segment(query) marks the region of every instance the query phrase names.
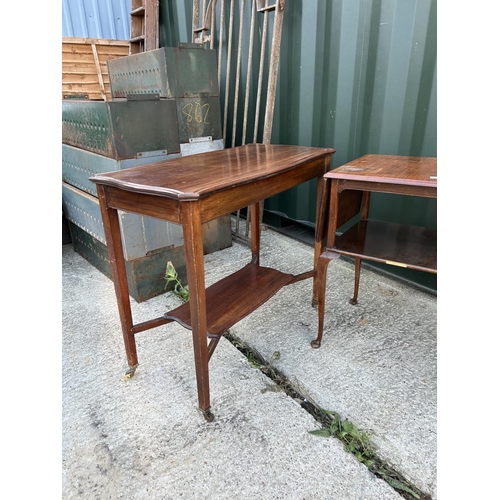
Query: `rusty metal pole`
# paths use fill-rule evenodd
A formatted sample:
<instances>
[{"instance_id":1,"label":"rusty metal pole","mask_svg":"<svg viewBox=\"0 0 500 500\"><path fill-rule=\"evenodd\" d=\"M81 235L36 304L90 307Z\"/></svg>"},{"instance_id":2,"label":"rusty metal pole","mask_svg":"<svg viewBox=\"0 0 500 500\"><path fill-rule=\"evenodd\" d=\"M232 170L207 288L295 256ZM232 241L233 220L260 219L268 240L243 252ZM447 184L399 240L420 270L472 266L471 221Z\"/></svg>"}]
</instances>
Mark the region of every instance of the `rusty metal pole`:
<instances>
[{"instance_id":1,"label":"rusty metal pole","mask_svg":"<svg viewBox=\"0 0 500 500\"><path fill-rule=\"evenodd\" d=\"M264 144L270 144L271 139L275 102L280 50L285 3L285 0L277 0L276 4L273 36L270 60L270 69L268 83L268 89L265 118L264 122L263 141Z\"/></svg>"}]
</instances>

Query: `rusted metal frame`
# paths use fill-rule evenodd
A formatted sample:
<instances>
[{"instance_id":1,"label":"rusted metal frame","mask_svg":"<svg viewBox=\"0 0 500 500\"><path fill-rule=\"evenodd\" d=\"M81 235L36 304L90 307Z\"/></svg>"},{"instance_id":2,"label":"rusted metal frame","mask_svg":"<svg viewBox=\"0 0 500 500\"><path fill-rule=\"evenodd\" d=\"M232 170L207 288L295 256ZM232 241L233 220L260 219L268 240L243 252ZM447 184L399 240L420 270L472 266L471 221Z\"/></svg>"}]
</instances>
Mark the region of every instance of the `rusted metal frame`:
<instances>
[{"instance_id":1,"label":"rusted metal frame","mask_svg":"<svg viewBox=\"0 0 500 500\"><path fill-rule=\"evenodd\" d=\"M263 144L270 144L272 131L275 102L277 79L281 43L284 12L284 0L280 0L276 5L272 43L271 47L270 64L270 70L268 80L268 89L266 105L266 111L264 123L263 140Z\"/></svg>"},{"instance_id":2,"label":"rusted metal frame","mask_svg":"<svg viewBox=\"0 0 500 500\"><path fill-rule=\"evenodd\" d=\"M266 48L268 25L268 12L267 8L264 12L263 30L262 33L261 48L259 64L259 70L256 101L255 110L253 143L256 143L258 139L258 134L260 114L260 105L262 94L263 74ZM251 215L250 206L247 209L247 214L244 237L241 237L244 241L249 242L249 233L251 222ZM263 203L261 203L259 213L259 224L262 220L263 214ZM239 235L239 223L240 211L238 211L237 216L237 225L236 227ZM268 0L265 0L265 6L268 7ZM256 1L258 0L254 0L254 6Z\"/></svg>"},{"instance_id":3,"label":"rusted metal frame","mask_svg":"<svg viewBox=\"0 0 500 500\"><path fill-rule=\"evenodd\" d=\"M264 15L258 77L253 142L258 142L259 125L267 41L269 25L269 12L275 11L274 27L271 45L270 64L267 86L267 95L262 140L263 144L270 144L272 131L275 102L277 79L285 0L276 0L275 4L270 4L268 0L252 0L249 48L242 135L242 144L246 144L246 134L248 123L249 98L256 12L260 12ZM210 0L206 8L203 0L202 13L203 18L202 27L198 28L200 13L200 0L193 0L193 41L204 42L209 40L211 49L215 46L215 7L218 0ZM231 77L231 63L234 22L234 6L235 0L230 0L230 16L226 48L226 85L223 118L223 140L225 144L228 135L227 122L229 111L229 93ZM236 134L239 99L242 52L242 40L244 24L245 6L245 0L241 0L241 5L236 74L231 144L234 148L236 144ZM225 6L225 0L221 0L220 15L220 26L218 44L218 71L219 89L221 80ZM244 236L240 236L241 209L236 212L236 225L234 235L249 243L249 233L251 225L251 209L247 206L247 215ZM259 224L263 216L263 203L260 203ZM212 33L208 38L202 34L210 29ZM201 33L200 37L196 38L196 33Z\"/></svg>"},{"instance_id":4,"label":"rusted metal frame","mask_svg":"<svg viewBox=\"0 0 500 500\"><path fill-rule=\"evenodd\" d=\"M276 0L274 4L269 5L267 0L256 0L256 2L258 6L258 11L261 12L270 11L275 10L277 4L277 0ZM280 0L283 2L282 7L283 9L284 7L284 0Z\"/></svg>"},{"instance_id":5,"label":"rusted metal frame","mask_svg":"<svg viewBox=\"0 0 500 500\"><path fill-rule=\"evenodd\" d=\"M200 43L204 44L207 40L208 41L209 37L205 36L205 31L207 31L208 27L205 21L206 15L210 13L206 10L206 0L202 1L201 11L203 18L202 16L201 38Z\"/></svg>"},{"instance_id":6,"label":"rusted metal frame","mask_svg":"<svg viewBox=\"0 0 500 500\"><path fill-rule=\"evenodd\" d=\"M200 19L200 9L199 0L193 0L193 12L192 35L192 42L203 44L210 43L209 48L214 49L214 41L215 37L213 35L215 31L215 7L218 0L210 0L207 6L204 0L201 9L201 22ZM210 31L209 35L205 34ZM202 26L199 26L200 22Z\"/></svg>"},{"instance_id":7,"label":"rusted metal frame","mask_svg":"<svg viewBox=\"0 0 500 500\"><path fill-rule=\"evenodd\" d=\"M196 36L197 34L200 30L199 26L200 6L200 0L193 0L193 4L192 25L192 42L195 43L196 41Z\"/></svg>"},{"instance_id":8,"label":"rusted metal frame","mask_svg":"<svg viewBox=\"0 0 500 500\"><path fill-rule=\"evenodd\" d=\"M268 0L265 0L265 7L258 11L264 11L267 20L269 10L275 10L275 15L269 67L270 67L268 78L268 86L265 113L262 142L269 145L271 141L276 91L277 79L282 31L285 2L281 0L273 6L269 6ZM259 224L262 223L264 204L264 200L260 203ZM266 41L263 35L263 43L262 47L264 48ZM254 142L256 142L257 136L256 131L254 134ZM263 63L261 53L261 66Z\"/></svg>"},{"instance_id":9,"label":"rusted metal frame","mask_svg":"<svg viewBox=\"0 0 500 500\"><path fill-rule=\"evenodd\" d=\"M216 9L215 11L217 0L210 0L209 7L210 11L211 9L210 16L211 16L210 21L210 49L214 49L215 43L215 29ZM220 87L220 80L219 82L219 89ZM207 10L207 14L208 16L208 12Z\"/></svg>"},{"instance_id":10,"label":"rusted metal frame","mask_svg":"<svg viewBox=\"0 0 500 500\"><path fill-rule=\"evenodd\" d=\"M226 69L226 76L225 99L223 119L223 140L226 144L227 130L227 121L229 101L230 76L231 66L232 38L233 39L234 11L234 6L235 0L230 0L230 15L228 33L228 38L226 54L227 54Z\"/></svg>"},{"instance_id":11,"label":"rusted metal frame","mask_svg":"<svg viewBox=\"0 0 500 500\"><path fill-rule=\"evenodd\" d=\"M247 70L247 75L245 93L244 115L243 118L242 145L246 145L246 134L248 117L249 99L250 93L251 73L253 54L253 46L255 33L256 1L252 1L251 19L249 41L249 48Z\"/></svg>"},{"instance_id":12,"label":"rusted metal frame","mask_svg":"<svg viewBox=\"0 0 500 500\"><path fill-rule=\"evenodd\" d=\"M266 42L267 38L268 20L268 11L264 11L264 18L262 36L261 48L258 81L256 101L255 121L254 128L254 133L253 142L256 143L257 141L260 110L260 105L262 90L263 71L264 67L265 53ZM268 0L266 0L266 5L268 4Z\"/></svg>"},{"instance_id":13,"label":"rusted metal frame","mask_svg":"<svg viewBox=\"0 0 500 500\"><path fill-rule=\"evenodd\" d=\"M241 0L240 15L240 20L238 41L237 56L236 74L235 87L235 92L233 112L233 119L232 142L232 147L235 147L236 143L236 135L237 121L239 98L239 90L241 71L242 47L243 33L244 29L245 7L245 0Z\"/></svg>"},{"instance_id":14,"label":"rusted metal frame","mask_svg":"<svg viewBox=\"0 0 500 500\"><path fill-rule=\"evenodd\" d=\"M220 24L219 37L218 44L219 42L218 65L218 70L219 90L220 88L221 79L222 63L223 44L222 42L224 35L225 11L225 0L221 0L220 15Z\"/></svg>"},{"instance_id":15,"label":"rusted metal frame","mask_svg":"<svg viewBox=\"0 0 500 500\"><path fill-rule=\"evenodd\" d=\"M242 144L246 144L246 135L248 115L250 89L251 73L253 54L253 47L255 28L256 6L257 0L252 1L251 21L249 43L249 49L247 71L247 76L245 98L242 138ZM244 240L249 241L249 231L251 220L251 211L247 209L247 217ZM239 218L240 211L238 211L238 216Z\"/></svg>"}]
</instances>

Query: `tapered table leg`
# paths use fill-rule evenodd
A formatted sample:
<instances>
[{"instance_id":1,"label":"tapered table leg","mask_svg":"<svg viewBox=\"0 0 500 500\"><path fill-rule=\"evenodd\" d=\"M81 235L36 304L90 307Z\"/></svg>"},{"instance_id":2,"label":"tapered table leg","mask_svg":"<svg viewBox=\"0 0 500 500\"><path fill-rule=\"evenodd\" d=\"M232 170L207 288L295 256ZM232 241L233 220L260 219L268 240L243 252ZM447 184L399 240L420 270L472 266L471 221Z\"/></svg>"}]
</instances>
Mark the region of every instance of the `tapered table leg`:
<instances>
[{"instance_id":1,"label":"tapered table leg","mask_svg":"<svg viewBox=\"0 0 500 500\"><path fill-rule=\"evenodd\" d=\"M259 264L260 260L260 254L261 232L261 222L260 209L262 202L257 202L250 206L251 235L251 240L252 262Z\"/></svg>"},{"instance_id":2,"label":"tapered table leg","mask_svg":"<svg viewBox=\"0 0 500 500\"><path fill-rule=\"evenodd\" d=\"M128 365L129 367L125 375L128 379L133 376L138 365L138 361L135 338L132 329L133 325L128 284L121 235L118 213L116 209L109 207L106 198L106 188L101 185L97 185L97 189L100 205L106 241L119 313L123 337L125 346Z\"/></svg>"},{"instance_id":3,"label":"tapered table leg","mask_svg":"<svg viewBox=\"0 0 500 500\"><path fill-rule=\"evenodd\" d=\"M210 409L209 367L208 367L209 357L207 339L206 297L205 290L202 221L200 207L197 202L184 202L182 206L182 216L186 266L187 274L194 355L198 394L199 408L207 421L213 421L214 416Z\"/></svg>"}]
</instances>

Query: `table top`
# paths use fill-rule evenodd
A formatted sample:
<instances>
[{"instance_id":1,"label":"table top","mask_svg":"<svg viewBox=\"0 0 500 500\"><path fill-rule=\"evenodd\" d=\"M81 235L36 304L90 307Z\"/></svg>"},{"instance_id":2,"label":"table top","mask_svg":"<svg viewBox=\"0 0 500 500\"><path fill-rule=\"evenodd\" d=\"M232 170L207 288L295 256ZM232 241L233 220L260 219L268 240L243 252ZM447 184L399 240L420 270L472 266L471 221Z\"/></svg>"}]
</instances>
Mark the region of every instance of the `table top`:
<instances>
[{"instance_id":1,"label":"table top","mask_svg":"<svg viewBox=\"0 0 500 500\"><path fill-rule=\"evenodd\" d=\"M196 200L221 191L250 183L294 169L311 161L333 154L335 149L300 146L282 145L249 144L243 146L172 159L137 167L95 175L89 178L95 183L110 186L129 191L148 194L181 200Z\"/></svg>"},{"instance_id":2,"label":"table top","mask_svg":"<svg viewBox=\"0 0 500 500\"><path fill-rule=\"evenodd\" d=\"M433 157L399 156L395 155L388 155L368 154L345 164L325 174L325 178L385 183L432 187L437 186L437 159Z\"/></svg>"}]
</instances>

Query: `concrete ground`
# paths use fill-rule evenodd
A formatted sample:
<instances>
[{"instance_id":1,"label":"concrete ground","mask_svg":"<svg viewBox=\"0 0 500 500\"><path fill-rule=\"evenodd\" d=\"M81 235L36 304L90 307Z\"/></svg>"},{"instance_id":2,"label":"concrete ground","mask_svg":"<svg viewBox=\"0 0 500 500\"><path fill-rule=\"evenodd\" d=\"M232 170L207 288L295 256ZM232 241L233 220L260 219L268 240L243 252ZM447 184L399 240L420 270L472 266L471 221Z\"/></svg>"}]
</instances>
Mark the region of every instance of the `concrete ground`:
<instances>
[{"instance_id":1,"label":"concrete ground","mask_svg":"<svg viewBox=\"0 0 500 500\"><path fill-rule=\"evenodd\" d=\"M368 471L336 438L323 438L308 433L322 426L304 409L258 369L226 339L222 338L210 362L211 402L216 421L208 424L197 410L197 394L190 332L174 322L137 335L139 366L133 379L123 380L126 363L113 283L72 250L72 245L62 245L62 499L185 499L236 500L248 498L299 500L328 499L396 500L403 498L397 490ZM353 263L337 258L328 267L326 326L321 349L309 347L317 332L317 310L311 307L312 279L283 288L263 306L229 330L267 360L279 356L273 364L307 399L322 409L334 411L370 435L380 457L402 475L415 488L437 500L437 358L437 297L366 268L362 270L358 306L349 305L354 279ZM262 232L261 264L296 274L312 268L313 248L270 230ZM205 256L207 286L249 262L250 248L235 241L233 247ZM181 303L173 294L166 294L139 304L132 300L134 323L156 317Z\"/></svg>"}]
</instances>

